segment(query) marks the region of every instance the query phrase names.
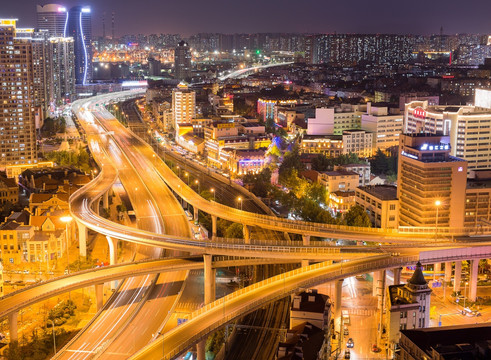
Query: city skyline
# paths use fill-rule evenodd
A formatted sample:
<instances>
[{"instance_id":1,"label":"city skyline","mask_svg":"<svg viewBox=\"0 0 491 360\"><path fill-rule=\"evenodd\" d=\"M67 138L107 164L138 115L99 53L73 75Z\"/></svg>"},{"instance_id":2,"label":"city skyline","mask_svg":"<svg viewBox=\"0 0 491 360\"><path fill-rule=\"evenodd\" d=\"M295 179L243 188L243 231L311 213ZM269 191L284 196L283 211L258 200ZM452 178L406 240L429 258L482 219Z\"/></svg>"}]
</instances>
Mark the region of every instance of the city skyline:
<instances>
[{"instance_id":1,"label":"city skyline","mask_svg":"<svg viewBox=\"0 0 491 360\"><path fill-rule=\"evenodd\" d=\"M438 34L442 26L444 34L467 33L488 34L491 29L485 15L491 11L491 3L484 4L477 0L468 1L465 8L456 0L425 2L417 0L412 5L414 10L401 8L399 4L388 0L379 0L376 5L356 0L340 3L319 5L316 1L308 0L300 8L291 0L281 3L285 6L278 7L276 3L253 0L243 4L231 3L219 0L211 4L194 1L183 3L154 3L149 1L137 2L109 0L102 4L95 1L44 1L29 0L19 3L12 2L3 5L1 17L19 18L19 27L35 27L36 4L58 3L67 7L82 5L92 6L94 35L102 35L102 17L105 12L106 34L110 34L111 24L111 13L115 11L115 35L120 36L127 34L177 33L187 36L200 32L239 33L277 32L282 33L384 33L413 34ZM342 16L333 16L329 14L345 14ZM241 14L240 18L233 14Z\"/></svg>"}]
</instances>

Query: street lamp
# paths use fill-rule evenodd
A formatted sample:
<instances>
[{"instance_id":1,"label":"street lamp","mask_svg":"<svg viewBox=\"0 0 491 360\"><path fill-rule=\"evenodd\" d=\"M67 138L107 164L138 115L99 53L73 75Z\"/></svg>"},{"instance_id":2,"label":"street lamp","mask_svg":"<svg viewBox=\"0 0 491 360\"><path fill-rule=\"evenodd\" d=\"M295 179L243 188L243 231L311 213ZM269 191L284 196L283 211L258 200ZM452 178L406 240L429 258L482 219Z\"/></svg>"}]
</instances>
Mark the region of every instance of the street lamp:
<instances>
[{"instance_id":1,"label":"street lamp","mask_svg":"<svg viewBox=\"0 0 491 360\"><path fill-rule=\"evenodd\" d=\"M49 319L46 321L50 321L52 325L53 344L54 348L54 353L55 355L57 351L56 350L55 332L55 325L53 321L54 320Z\"/></svg>"},{"instance_id":2,"label":"street lamp","mask_svg":"<svg viewBox=\"0 0 491 360\"><path fill-rule=\"evenodd\" d=\"M180 178L181 177L180 172L180 167L177 165L176 167L178 171L178 177Z\"/></svg>"},{"instance_id":3,"label":"street lamp","mask_svg":"<svg viewBox=\"0 0 491 360\"><path fill-rule=\"evenodd\" d=\"M440 200L436 200L435 203L436 208L436 212L435 229L435 234L437 234L438 228L438 218L439 208L441 204L441 202Z\"/></svg>"},{"instance_id":4,"label":"street lamp","mask_svg":"<svg viewBox=\"0 0 491 360\"><path fill-rule=\"evenodd\" d=\"M213 188L212 188L209 190L213 193L214 199L215 202L216 200L215 193L215 189Z\"/></svg>"},{"instance_id":5,"label":"street lamp","mask_svg":"<svg viewBox=\"0 0 491 360\"><path fill-rule=\"evenodd\" d=\"M187 184L189 187L189 173L187 172L186 171L184 175L187 179Z\"/></svg>"},{"instance_id":6,"label":"street lamp","mask_svg":"<svg viewBox=\"0 0 491 360\"><path fill-rule=\"evenodd\" d=\"M200 191L200 184L198 179L196 179L195 182L196 186L197 184L198 193L199 195Z\"/></svg>"},{"instance_id":7,"label":"street lamp","mask_svg":"<svg viewBox=\"0 0 491 360\"><path fill-rule=\"evenodd\" d=\"M66 244L67 262L67 270L68 274L70 273L69 262L69 250L68 231L68 226L71 221L72 221L72 217L70 216L64 216L59 219L66 224L66 231L65 236Z\"/></svg>"},{"instance_id":8,"label":"street lamp","mask_svg":"<svg viewBox=\"0 0 491 360\"><path fill-rule=\"evenodd\" d=\"M239 198L237 199L240 204L240 210L242 210L242 198L241 197L237 197Z\"/></svg>"}]
</instances>

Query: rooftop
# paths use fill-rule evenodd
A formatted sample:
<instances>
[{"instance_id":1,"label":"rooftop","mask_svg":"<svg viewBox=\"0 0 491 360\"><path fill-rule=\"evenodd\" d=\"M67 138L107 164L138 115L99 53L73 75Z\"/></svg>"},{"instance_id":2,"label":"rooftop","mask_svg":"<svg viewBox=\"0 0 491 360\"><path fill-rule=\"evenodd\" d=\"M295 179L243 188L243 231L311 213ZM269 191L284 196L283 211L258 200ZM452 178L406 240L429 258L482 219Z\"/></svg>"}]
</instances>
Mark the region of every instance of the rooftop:
<instances>
[{"instance_id":1,"label":"rooftop","mask_svg":"<svg viewBox=\"0 0 491 360\"><path fill-rule=\"evenodd\" d=\"M368 186L363 186L359 187L359 190L363 191L375 197L380 200L386 201L393 200L397 200L397 188L396 186L388 185L370 185Z\"/></svg>"}]
</instances>

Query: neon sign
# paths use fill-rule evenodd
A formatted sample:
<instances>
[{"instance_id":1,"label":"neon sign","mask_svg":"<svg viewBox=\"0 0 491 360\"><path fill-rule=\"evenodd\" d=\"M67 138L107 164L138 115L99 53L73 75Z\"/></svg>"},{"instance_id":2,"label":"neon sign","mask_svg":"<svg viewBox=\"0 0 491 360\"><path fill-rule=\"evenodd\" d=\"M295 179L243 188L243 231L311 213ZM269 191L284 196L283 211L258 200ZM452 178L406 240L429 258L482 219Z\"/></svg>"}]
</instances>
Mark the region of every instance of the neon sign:
<instances>
[{"instance_id":1,"label":"neon sign","mask_svg":"<svg viewBox=\"0 0 491 360\"><path fill-rule=\"evenodd\" d=\"M421 108L415 108L413 112L413 116L419 118L423 119L426 118L426 111Z\"/></svg>"}]
</instances>

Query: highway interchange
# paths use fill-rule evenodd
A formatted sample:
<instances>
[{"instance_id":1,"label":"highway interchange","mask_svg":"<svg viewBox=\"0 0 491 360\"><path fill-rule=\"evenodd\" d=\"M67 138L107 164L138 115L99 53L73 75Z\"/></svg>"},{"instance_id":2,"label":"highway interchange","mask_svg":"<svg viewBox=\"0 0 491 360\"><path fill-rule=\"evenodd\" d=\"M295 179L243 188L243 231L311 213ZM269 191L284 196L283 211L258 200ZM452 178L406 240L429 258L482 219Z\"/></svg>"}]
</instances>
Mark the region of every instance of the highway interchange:
<instances>
[{"instance_id":1,"label":"highway interchange","mask_svg":"<svg viewBox=\"0 0 491 360\"><path fill-rule=\"evenodd\" d=\"M182 251L226 255L234 255L292 260L342 260L364 257L364 259L335 264L323 263L267 280L232 296L218 301L191 315L188 322L165 334L166 358L174 357L215 329L227 322L294 291L298 288L352 274L355 269L367 272L377 269L377 262L392 266L416 261L419 250L413 246L427 242L428 234L395 233L391 234L361 229L332 228L328 226L287 222L262 215L253 214L203 200L158 159L150 147L136 138L99 105L115 98L114 94L74 105L74 109L85 131L90 148L101 169L100 174L92 184L72 196L71 210L77 221L103 234L119 239L140 243L138 258L159 258L163 248L175 251L172 256L183 255ZM203 267L201 263L196 262L183 270L150 277L151 270L145 275L128 278L124 273L120 278L127 278L120 286L113 298L81 334L58 354L58 358L83 359L96 355L111 358L125 358L150 342L164 325L162 319L174 306L190 269ZM268 229L334 237L350 238L407 243L413 241L408 258L390 256L394 251L399 252L403 247L407 253L408 246L390 247L388 251L381 248L343 249L324 246L295 246L279 239L276 245L252 240L249 245L227 239L216 241L197 241L191 238L188 222L181 206L168 187L181 194L183 199L216 216ZM139 219L137 230L104 220L93 212L91 207L118 177L125 187ZM161 336L141 352L145 358L162 358ZM438 239L441 247L459 247L443 236ZM131 332L142 334L133 344L125 341ZM149 317L157 307L162 310L161 316ZM195 337L182 337L190 326ZM148 296L159 301L144 301Z\"/></svg>"}]
</instances>

